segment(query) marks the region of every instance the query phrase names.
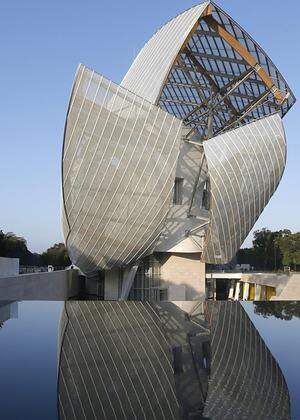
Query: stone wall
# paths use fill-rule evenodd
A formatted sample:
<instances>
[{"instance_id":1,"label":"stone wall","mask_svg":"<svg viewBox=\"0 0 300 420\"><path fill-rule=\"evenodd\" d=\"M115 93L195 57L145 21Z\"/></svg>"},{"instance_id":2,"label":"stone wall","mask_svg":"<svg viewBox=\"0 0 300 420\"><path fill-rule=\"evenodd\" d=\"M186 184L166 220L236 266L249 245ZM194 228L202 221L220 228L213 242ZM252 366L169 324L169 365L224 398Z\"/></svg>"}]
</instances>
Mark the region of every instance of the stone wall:
<instances>
[{"instance_id":1,"label":"stone wall","mask_svg":"<svg viewBox=\"0 0 300 420\"><path fill-rule=\"evenodd\" d=\"M201 253L169 253L165 255L161 268L161 283L167 287L170 287L170 292L168 300L191 300L200 299L205 296L205 264L200 261ZM183 296L183 290L185 290L185 296ZM176 296L176 292L178 292L178 296Z\"/></svg>"}]
</instances>

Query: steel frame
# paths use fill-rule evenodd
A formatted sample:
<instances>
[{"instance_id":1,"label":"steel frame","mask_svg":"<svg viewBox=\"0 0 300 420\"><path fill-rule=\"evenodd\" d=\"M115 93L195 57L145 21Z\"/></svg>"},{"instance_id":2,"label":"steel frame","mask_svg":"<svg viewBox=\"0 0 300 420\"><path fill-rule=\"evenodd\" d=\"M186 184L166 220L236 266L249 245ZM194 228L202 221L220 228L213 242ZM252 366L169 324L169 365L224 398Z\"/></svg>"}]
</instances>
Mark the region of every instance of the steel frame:
<instances>
[{"instance_id":1,"label":"steel frame","mask_svg":"<svg viewBox=\"0 0 300 420\"><path fill-rule=\"evenodd\" d=\"M241 124L278 112L283 116L293 104L295 99L286 83L272 62L248 34L244 31L222 10L211 2L184 44L175 60L163 87L158 104L166 110L183 119L185 125L191 128L188 136L196 131L200 136L200 142L216 134L233 128Z\"/></svg>"}]
</instances>

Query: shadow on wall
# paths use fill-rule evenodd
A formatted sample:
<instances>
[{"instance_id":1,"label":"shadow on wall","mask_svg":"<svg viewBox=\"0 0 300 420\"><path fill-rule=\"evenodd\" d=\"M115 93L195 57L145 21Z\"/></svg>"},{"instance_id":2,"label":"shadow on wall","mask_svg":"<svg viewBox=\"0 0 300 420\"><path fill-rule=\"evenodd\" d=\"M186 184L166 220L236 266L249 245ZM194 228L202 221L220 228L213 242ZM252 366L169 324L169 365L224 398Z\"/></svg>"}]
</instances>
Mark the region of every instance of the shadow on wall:
<instances>
[{"instance_id":1,"label":"shadow on wall","mask_svg":"<svg viewBox=\"0 0 300 420\"><path fill-rule=\"evenodd\" d=\"M168 297L168 301L183 300L196 300L205 298L205 263L201 262L201 253L176 253L168 254L164 253L160 257L161 266L160 269L161 287L168 287L169 292Z\"/></svg>"}]
</instances>

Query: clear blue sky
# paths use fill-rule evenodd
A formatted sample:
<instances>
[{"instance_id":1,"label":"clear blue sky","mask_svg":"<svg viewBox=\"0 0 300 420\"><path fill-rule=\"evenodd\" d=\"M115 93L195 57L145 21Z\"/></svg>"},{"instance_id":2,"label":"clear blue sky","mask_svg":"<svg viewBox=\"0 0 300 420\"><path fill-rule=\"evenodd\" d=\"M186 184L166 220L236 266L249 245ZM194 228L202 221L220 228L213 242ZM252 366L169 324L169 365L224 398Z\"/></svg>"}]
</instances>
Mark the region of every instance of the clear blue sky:
<instances>
[{"instance_id":1,"label":"clear blue sky","mask_svg":"<svg viewBox=\"0 0 300 420\"><path fill-rule=\"evenodd\" d=\"M81 62L119 83L135 56L151 35L168 20L196 3L192 1L166 0L137 1L69 0L2 0L0 4L0 81L1 104L0 109L1 172L0 183L0 229L14 232L27 238L29 249L40 253L55 242L62 240L60 224L60 160L65 116L71 87L77 65ZM259 42L282 72L296 96L300 98L299 83L300 2L293 0L253 0L249 1L233 0L221 0L217 3L234 18ZM299 154L300 150L299 131L300 112L297 103L284 119L288 141L288 161L283 180L270 203L254 228L266 226L272 229L287 228L300 231L299 208ZM251 243L248 237L246 244Z\"/></svg>"}]
</instances>

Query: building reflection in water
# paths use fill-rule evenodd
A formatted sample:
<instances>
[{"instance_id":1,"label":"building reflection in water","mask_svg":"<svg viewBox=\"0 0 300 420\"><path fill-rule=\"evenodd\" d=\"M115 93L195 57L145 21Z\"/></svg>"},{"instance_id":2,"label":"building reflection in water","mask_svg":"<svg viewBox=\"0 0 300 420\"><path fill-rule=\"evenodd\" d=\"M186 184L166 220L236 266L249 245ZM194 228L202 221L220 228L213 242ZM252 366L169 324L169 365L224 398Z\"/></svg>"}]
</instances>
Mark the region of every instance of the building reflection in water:
<instances>
[{"instance_id":1,"label":"building reflection in water","mask_svg":"<svg viewBox=\"0 0 300 420\"><path fill-rule=\"evenodd\" d=\"M208 320L211 331L212 366L209 382L209 388L204 411L205 418L217 419L245 419L278 420L290 419L290 403L287 385L281 370L278 364L240 303L236 302L221 301L217 302L210 302L208 306Z\"/></svg>"},{"instance_id":2,"label":"building reflection in water","mask_svg":"<svg viewBox=\"0 0 300 420\"><path fill-rule=\"evenodd\" d=\"M59 348L58 387L59 415L61 419L222 419L290 419L290 407L288 390L281 370L240 303L236 302L151 302L67 301L61 315Z\"/></svg>"},{"instance_id":3,"label":"building reflection in water","mask_svg":"<svg viewBox=\"0 0 300 420\"><path fill-rule=\"evenodd\" d=\"M14 301L4 300L0 302L0 328L2 328L5 322L10 319L14 319L18 318L18 302Z\"/></svg>"}]
</instances>

